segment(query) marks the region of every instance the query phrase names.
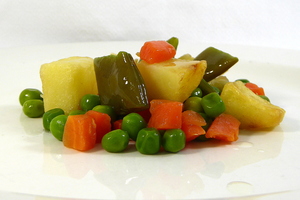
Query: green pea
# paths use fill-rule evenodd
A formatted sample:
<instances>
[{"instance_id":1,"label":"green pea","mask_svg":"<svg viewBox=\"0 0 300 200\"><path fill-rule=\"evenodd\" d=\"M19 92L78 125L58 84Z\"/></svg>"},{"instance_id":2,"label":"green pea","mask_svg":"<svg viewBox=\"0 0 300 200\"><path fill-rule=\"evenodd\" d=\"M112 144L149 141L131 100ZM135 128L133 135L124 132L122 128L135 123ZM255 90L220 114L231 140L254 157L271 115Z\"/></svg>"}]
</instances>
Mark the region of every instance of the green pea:
<instances>
[{"instance_id":1,"label":"green pea","mask_svg":"<svg viewBox=\"0 0 300 200\"><path fill-rule=\"evenodd\" d=\"M49 131L50 129L50 123L54 117L58 116L59 115L63 115L64 113L64 111L60 108L56 108L49 110L44 113L43 116L43 125L44 129Z\"/></svg>"},{"instance_id":2,"label":"green pea","mask_svg":"<svg viewBox=\"0 0 300 200\"><path fill-rule=\"evenodd\" d=\"M247 79L238 79L235 81L240 81L244 83L248 83L251 82Z\"/></svg>"},{"instance_id":3,"label":"green pea","mask_svg":"<svg viewBox=\"0 0 300 200\"><path fill-rule=\"evenodd\" d=\"M202 98L201 104L203 108L205 113L210 117L216 117L225 111L225 105L219 94L213 92L206 95Z\"/></svg>"},{"instance_id":4,"label":"green pea","mask_svg":"<svg viewBox=\"0 0 300 200\"><path fill-rule=\"evenodd\" d=\"M99 112L108 114L111 118L111 120L112 122L116 120L116 115L115 111L112 106L106 105L99 105L95 106L92 110L97 111Z\"/></svg>"},{"instance_id":5,"label":"green pea","mask_svg":"<svg viewBox=\"0 0 300 200\"><path fill-rule=\"evenodd\" d=\"M155 154L159 152L161 145L161 138L160 134L158 130L154 128L144 128L139 131L136 142L136 147L139 152L143 154Z\"/></svg>"},{"instance_id":6,"label":"green pea","mask_svg":"<svg viewBox=\"0 0 300 200\"><path fill-rule=\"evenodd\" d=\"M266 101L270 102L270 100L267 96L263 95L257 95L259 96L263 99L268 100Z\"/></svg>"},{"instance_id":7,"label":"green pea","mask_svg":"<svg viewBox=\"0 0 300 200\"><path fill-rule=\"evenodd\" d=\"M31 100L27 100L23 105L23 113L27 116L31 118L35 118L42 117L44 113L44 104L42 100L37 99L33 99Z\"/></svg>"},{"instance_id":8,"label":"green pea","mask_svg":"<svg viewBox=\"0 0 300 200\"><path fill-rule=\"evenodd\" d=\"M195 89L194 89L190 96L193 97L200 97L200 99L203 95L203 94L202 90L198 87Z\"/></svg>"},{"instance_id":9,"label":"green pea","mask_svg":"<svg viewBox=\"0 0 300 200\"><path fill-rule=\"evenodd\" d=\"M87 113L85 111L81 110L73 110L69 112L69 115L81 115Z\"/></svg>"},{"instance_id":10,"label":"green pea","mask_svg":"<svg viewBox=\"0 0 300 200\"><path fill-rule=\"evenodd\" d=\"M196 112L203 112L203 109L201 104L202 98L198 97L190 97L184 102L183 107L183 109L186 110L192 110Z\"/></svg>"},{"instance_id":11,"label":"green pea","mask_svg":"<svg viewBox=\"0 0 300 200\"><path fill-rule=\"evenodd\" d=\"M62 141L64 132L64 128L67 120L67 115L59 115L55 117L51 120L50 125L50 131L54 137L60 141Z\"/></svg>"},{"instance_id":12,"label":"green pea","mask_svg":"<svg viewBox=\"0 0 300 200\"><path fill-rule=\"evenodd\" d=\"M84 111L92 110L95 106L100 105L100 99L99 95L91 94L87 94L85 95L81 98L80 105L81 109Z\"/></svg>"},{"instance_id":13,"label":"green pea","mask_svg":"<svg viewBox=\"0 0 300 200\"><path fill-rule=\"evenodd\" d=\"M123 118L121 126L121 129L127 132L129 136L132 140L136 141L137 137L139 131L147 126L147 124L142 116L137 113L131 113L129 114L128 114Z\"/></svg>"},{"instance_id":14,"label":"green pea","mask_svg":"<svg viewBox=\"0 0 300 200\"><path fill-rule=\"evenodd\" d=\"M42 96L42 92L40 90L31 88L26 88L28 89L24 89L20 94L19 97L19 101L22 106L23 106L23 105L27 100L38 99L43 100Z\"/></svg>"},{"instance_id":15,"label":"green pea","mask_svg":"<svg viewBox=\"0 0 300 200\"><path fill-rule=\"evenodd\" d=\"M169 152L175 153L180 151L180 150L184 149L185 145L185 133L180 129L170 129L166 130L163 136L162 141L162 145L165 150Z\"/></svg>"},{"instance_id":16,"label":"green pea","mask_svg":"<svg viewBox=\"0 0 300 200\"><path fill-rule=\"evenodd\" d=\"M206 131L207 131L211 124L212 124L213 120L213 118L208 116L207 114L201 112L200 115L205 119L206 125L201 127Z\"/></svg>"},{"instance_id":17,"label":"green pea","mask_svg":"<svg viewBox=\"0 0 300 200\"><path fill-rule=\"evenodd\" d=\"M116 153L124 151L127 147L129 143L129 136L127 132L123 130L119 129L116 129L104 135L101 142L102 146L105 150L109 152Z\"/></svg>"}]
</instances>

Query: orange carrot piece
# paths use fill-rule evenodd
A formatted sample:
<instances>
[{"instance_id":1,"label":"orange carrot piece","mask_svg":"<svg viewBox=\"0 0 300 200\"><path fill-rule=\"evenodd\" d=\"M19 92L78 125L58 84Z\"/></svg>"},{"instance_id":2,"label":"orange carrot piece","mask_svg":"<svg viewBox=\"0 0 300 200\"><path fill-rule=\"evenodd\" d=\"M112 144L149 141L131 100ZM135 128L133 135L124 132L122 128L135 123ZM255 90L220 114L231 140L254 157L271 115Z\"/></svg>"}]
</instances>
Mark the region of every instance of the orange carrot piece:
<instances>
[{"instance_id":1,"label":"orange carrot piece","mask_svg":"<svg viewBox=\"0 0 300 200\"><path fill-rule=\"evenodd\" d=\"M182 120L181 121L182 115L183 102L172 101L166 100L152 100L150 103L150 110L151 116L148 123L148 127L155 128L159 130L174 129L176 129L181 128Z\"/></svg>"},{"instance_id":2,"label":"orange carrot piece","mask_svg":"<svg viewBox=\"0 0 300 200\"><path fill-rule=\"evenodd\" d=\"M119 120L117 120L113 122L113 127L114 131L116 129L121 129L122 121L124 120L121 119Z\"/></svg>"},{"instance_id":3,"label":"orange carrot piece","mask_svg":"<svg viewBox=\"0 0 300 200\"><path fill-rule=\"evenodd\" d=\"M223 113L222 114L215 118L208 130L207 129L206 136L208 138L213 138L226 141L231 142L238 140L239 131L240 121L231 115Z\"/></svg>"},{"instance_id":4,"label":"orange carrot piece","mask_svg":"<svg viewBox=\"0 0 300 200\"><path fill-rule=\"evenodd\" d=\"M96 143L100 143L102 139L102 138L106 133L110 132L112 127L111 126L111 119L109 115L105 113L97 112L99 111L90 110L85 113L90 116L94 119L94 120L96 124L96 132L97 134L96 139Z\"/></svg>"},{"instance_id":5,"label":"orange carrot piece","mask_svg":"<svg viewBox=\"0 0 300 200\"><path fill-rule=\"evenodd\" d=\"M170 44L166 41L147 41L149 42L145 42L140 51L140 58L150 64L162 62L170 59L174 57L176 53L176 49Z\"/></svg>"},{"instance_id":6,"label":"orange carrot piece","mask_svg":"<svg viewBox=\"0 0 300 200\"><path fill-rule=\"evenodd\" d=\"M69 115L65 125L63 139L63 143L66 147L81 151L86 151L91 149L95 146L96 142L96 125L94 120L91 116L87 115Z\"/></svg>"},{"instance_id":7,"label":"orange carrot piece","mask_svg":"<svg viewBox=\"0 0 300 200\"><path fill-rule=\"evenodd\" d=\"M245 86L254 92L255 94L260 95L265 95L264 89L263 88L258 86L259 85L253 84L255 83L247 82L249 83L245 83Z\"/></svg>"},{"instance_id":8,"label":"orange carrot piece","mask_svg":"<svg viewBox=\"0 0 300 200\"><path fill-rule=\"evenodd\" d=\"M198 113L194 111L190 110L185 110L187 111L182 112L182 126L181 128L184 132L186 136L186 142L192 141L200 135L204 135L205 134L205 130L201 127L206 125L206 122L204 118Z\"/></svg>"}]
</instances>

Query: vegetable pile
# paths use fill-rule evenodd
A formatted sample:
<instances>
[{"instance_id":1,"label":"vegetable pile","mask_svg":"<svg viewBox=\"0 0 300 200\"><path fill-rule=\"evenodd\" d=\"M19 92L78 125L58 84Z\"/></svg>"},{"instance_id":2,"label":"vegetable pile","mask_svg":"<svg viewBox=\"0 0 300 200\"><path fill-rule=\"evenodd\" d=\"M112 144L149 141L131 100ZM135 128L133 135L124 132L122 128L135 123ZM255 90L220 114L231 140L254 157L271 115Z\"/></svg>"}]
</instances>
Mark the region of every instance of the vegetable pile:
<instances>
[{"instance_id":1,"label":"vegetable pile","mask_svg":"<svg viewBox=\"0 0 300 200\"><path fill-rule=\"evenodd\" d=\"M195 141L203 142L211 139L215 139L230 142L238 140L240 129L256 130L274 127L280 124L285 114L285 110L272 104L264 92L263 88L245 79L238 79L231 82L223 74L238 62L238 58L213 47L207 48L194 58L189 53L175 59L179 40L174 37L166 41L146 41L138 53L139 60L134 60L131 54L122 51L115 55L109 55L95 58L81 57L70 57L42 65L40 71L43 93L37 89L26 88L20 93L19 100L25 115L32 118L43 117L43 128L52 134L57 140L62 141L64 146L80 151L87 151L99 145L108 152L116 153L126 150L130 141L134 142L137 150L143 154L156 154L162 151L175 153L183 150L188 142Z\"/></svg>"}]
</instances>

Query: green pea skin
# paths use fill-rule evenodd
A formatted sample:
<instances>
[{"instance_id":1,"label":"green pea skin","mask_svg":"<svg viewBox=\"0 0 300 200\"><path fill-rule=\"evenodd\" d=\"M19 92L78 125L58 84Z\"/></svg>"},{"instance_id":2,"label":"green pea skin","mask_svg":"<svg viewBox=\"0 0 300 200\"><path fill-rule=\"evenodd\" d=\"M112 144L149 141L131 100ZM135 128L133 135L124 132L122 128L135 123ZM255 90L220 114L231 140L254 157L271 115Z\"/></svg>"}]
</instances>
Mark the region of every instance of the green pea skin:
<instances>
[{"instance_id":1,"label":"green pea skin","mask_svg":"<svg viewBox=\"0 0 300 200\"><path fill-rule=\"evenodd\" d=\"M23 105L23 113L27 116L31 118L35 118L42 117L44 113L44 104L42 100L37 99L33 99L31 100L27 100Z\"/></svg>"},{"instance_id":2,"label":"green pea skin","mask_svg":"<svg viewBox=\"0 0 300 200\"><path fill-rule=\"evenodd\" d=\"M201 104L204 111L209 117L216 117L225 111L225 105L219 94L218 94L214 92L206 95L202 98Z\"/></svg>"},{"instance_id":3,"label":"green pea skin","mask_svg":"<svg viewBox=\"0 0 300 200\"><path fill-rule=\"evenodd\" d=\"M116 153L124 151L127 147L129 143L129 136L127 132L123 130L119 129L116 129L104 135L101 141L102 146L107 152Z\"/></svg>"},{"instance_id":4,"label":"green pea skin","mask_svg":"<svg viewBox=\"0 0 300 200\"><path fill-rule=\"evenodd\" d=\"M49 110L44 113L43 116L43 126L45 130L50 131L50 123L55 116L56 118L56 116L65 114L63 110L60 108L56 108Z\"/></svg>"},{"instance_id":5,"label":"green pea skin","mask_svg":"<svg viewBox=\"0 0 300 200\"><path fill-rule=\"evenodd\" d=\"M108 114L111 118L111 120L112 122L116 120L116 114L112 106L106 105L99 105L95 106L92 110L97 111L99 112Z\"/></svg>"},{"instance_id":6,"label":"green pea skin","mask_svg":"<svg viewBox=\"0 0 300 200\"><path fill-rule=\"evenodd\" d=\"M180 129L168 129L170 130L166 130L162 138L162 145L165 150L166 151L174 153L181 151L183 148L184 150L185 145L186 141L185 143L186 138L185 137L185 133Z\"/></svg>"},{"instance_id":7,"label":"green pea skin","mask_svg":"<svg viewBox=\"0 0 300 200\"><path fill-rule=\"evenodd\" d=\"M43 100L42 96L42 92L40 90L32 88L28 88L26 89L25 89L20 93L19 97L19 101L21 105L22 107L24 103L28 100L36 99Z\"/></svg>"},{"instance_id":8,"label":"green pea skin","mask_svg":"<svg viewBox=\"0 0 300 200\"><path fill-rule=\"evenodd\" d=\"M66 115L59 115L55 117L51 120L50 125L50 131L55 138L60 141L62 141L64 132L64 129L67 119L68 116Z\"/></svg>"},{"instance_id":9,"label":"green pea skin","mask_svg":"<svg viewBox=\"0 0 300 200\"><path fill-rule=\"evenodd\" d=\"M128 114L123 118L121 126L121 129L127 132L129 136L132 140L136 141L138 133L141 129L146 128L147 124L142 116L137 113L131 113L129 114Z\"/></svg>"},{"instance_id":10,"label":"green pea skin","mask_svg":"<svg viewBox=\"0 0 300 200\"><path fill-rule=\"evenodd\" d=\"M203 112L203 109L201 104L202 98L194 96L195 97L190 97L184 102L183 107L184 110L192 110L196 112Z\"/></svg>"},{"instance_id":11,"label":"green pea skin","mask_svg":"<svg viewBox=\"0 0 300 200\"><path fill-rule=\"evenodd\" d=\"M195 89L194 89L190 96L193 97L200 97L200 99L203 95L203 94L202 90L198 87Z\"/></svg>"},{"instance_id":12,"label":"green pea skin","mask_svg":"<svg viewBox=\"0 0 300 200\"><path fill-rule=\"evenodd\" d=\"M87 113L85 111L81 110L73 110L69 112L69 115L81 115Z\"/></svg>"},{"instance_id":13,"label":"green pea skin","mask_svg":"<svg viewBox=\"0 0 300 200\"><path fill-rule=\"evenodd\" d=\"M95 106L100 105L100 99L99 95L91 94L87 94L83 96L80 101L80 106L83 111L85 111L92 110Z\"/></svg>"},{"instance_id":14,"label":"green pea skin","mask_svg":"<svg viewBox=\"0 0 300 200\"><path fill-rule=\"evenodd\" d=\"M161 145L161 138L160 134L158 130L154 128L144 128L139 131L136 142L136 147L137 149L140 153L149 155L158 153L160 149Z\"/></svg>"}]
</instances>

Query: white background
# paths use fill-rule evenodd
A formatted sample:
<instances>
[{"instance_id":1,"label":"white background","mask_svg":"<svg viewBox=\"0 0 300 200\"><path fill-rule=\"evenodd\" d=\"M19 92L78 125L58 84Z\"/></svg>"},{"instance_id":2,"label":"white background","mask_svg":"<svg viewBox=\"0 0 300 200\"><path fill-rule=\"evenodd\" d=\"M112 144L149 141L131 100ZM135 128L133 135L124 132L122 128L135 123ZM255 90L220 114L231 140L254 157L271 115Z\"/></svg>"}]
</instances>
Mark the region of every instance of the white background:
<instances>
[{"instance_id":1,"label":"white background","mask_svg":"<svg viewBox=\"0 0 300 200\"><path fill-rule=\"evenodd\" d=\"M294 0L129 0L50 0L0 0L0 48L65 43L103 41L122 41L167 39L173 36L179 37L180 41L214 43L255 45L281 48L300 49L299 29L300 19L300 0Z\"/></svg>"}]
</instances>

